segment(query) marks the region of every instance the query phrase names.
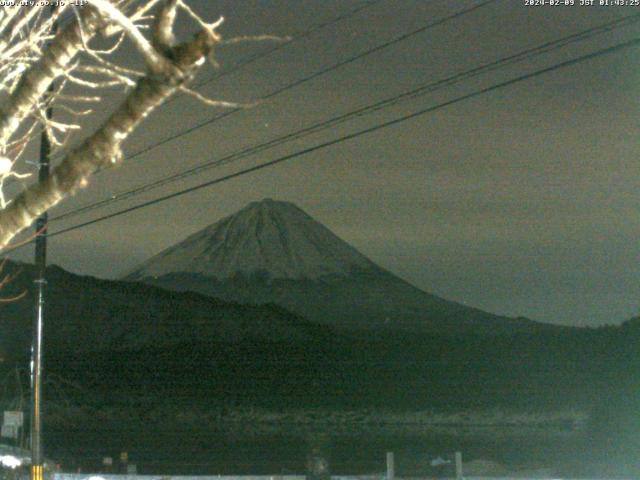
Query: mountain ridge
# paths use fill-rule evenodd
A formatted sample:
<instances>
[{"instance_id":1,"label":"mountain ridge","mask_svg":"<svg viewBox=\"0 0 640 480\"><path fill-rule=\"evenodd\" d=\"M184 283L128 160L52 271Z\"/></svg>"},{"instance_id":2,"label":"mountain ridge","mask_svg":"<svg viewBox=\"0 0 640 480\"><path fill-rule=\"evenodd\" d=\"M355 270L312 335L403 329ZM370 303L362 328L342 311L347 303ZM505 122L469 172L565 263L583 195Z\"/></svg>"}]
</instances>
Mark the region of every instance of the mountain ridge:
<instances>
[{"instance_id":1,"label":"mountain ridge","mask_svg":"<svg viewBox=\"0 0 640 480\"><path fill-rule=\"evenodd\" d=\"M313 219L293 203L266 199L259 202L253 202L234 214L225 217L154 256L124 276L128 279L133 280L146 277L157 277L176 271L205 274L220 279L232 277L237 273L252 274L263 271L269 278L317 278L331 274L348 274L352 270L363 270L380 268L353 247L345 243L323 225Z\"/></svg>"},{"instance_id":2,"label":"mountain ridge","mask_svg":"<svg viewBox=\"0 0 640 480\"><path fill-rule=\"evenodd\" d=\"M334 334L328 327L317 325L276 305L251 305L229 302L194 292L179 292L162 289L152 285L100 279L74 274L56 266L48 266L47 271L45 334L48 346L55 345L56 350L81 353L104 350L113 351L140 348L152 345L158 348L205 339L229 343L248 341L270 342L275 341L316 342ZM35 270L33 265L7 262L4 271L11 273L22 270L3 290L3 296L10 298L23 292L27 293L26 297L14 302L0 303L0 356L14 359L27 353L31 337L30 330L35 293L33 281Z\"/></svg>"},{"instance_id":3,"label":"mountain ridge","mask_svg":"<svg viewBox=\"0 0 640 480\"><path fill-rule=\"evenodd\" d=\"M125 276L126 280L143 282L178 291L190 290L226 300L253 304L274 303L317 323L348 329L398 330L419 332L478 333L502 333L550 328L554 326L520 318L516 319L496 315L430 294L416 287L375 263L292 203L266 199L259 202L252 202L234 214L229 215L150 258Z\"/></svg>"}]
</instances>

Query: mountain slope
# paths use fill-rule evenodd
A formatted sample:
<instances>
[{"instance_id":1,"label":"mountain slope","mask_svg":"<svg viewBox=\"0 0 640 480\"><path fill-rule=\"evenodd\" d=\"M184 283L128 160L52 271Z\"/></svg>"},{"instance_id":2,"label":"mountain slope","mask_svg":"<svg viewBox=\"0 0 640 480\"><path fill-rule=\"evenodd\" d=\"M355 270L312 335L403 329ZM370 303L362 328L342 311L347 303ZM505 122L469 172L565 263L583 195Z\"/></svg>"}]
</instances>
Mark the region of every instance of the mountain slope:
<instances>
[{"instance_id":1,"label":"mountain slope","mask_svg":"<svg viewBox=\"0 0 640 480\"><path fill-rule=\"evenodd\" d=\"M52 265L47 271L45 338L47 347L53 351L77 354L99 351L118 351L152 347L160 349L187 343L204 341L234 344L240 342L318 342L332 334L327 328L315 325L275 305L242 305L218 300L199 294L166 291L152 286L104 280L72 274ZM10 360L26 355L30 344L34 299L32 266L7 264L6 272L19 268L24 271L2 291L3 296L10 297L26 290L29 295L20 301L0 304L0 355Z\"/></svg>"},{"instance_id":2,"label":"mountain slope","mask_svg":"<svg viewBox=\"0 0 640 480\"><path fill-rule=\"evenodd\" d=\"M253 202L236 214L227 217L187 238L150 259L127 276L131 280L160 276L176 272L185 272L199 274L222 280L241 275L247 276L262 275L272 279L315 279L330 275L349 275L352 271L377 269L376 265L293 204L267 199L261 202Z\"/></svg>"},{"instance_id":3,"label":"mountain slope","mask_svg":"<svg viewBox=\"0 0 640 480\"><path fill-rule=\"evenodd\" d=\"M129 281L140 281L180 291L191 290L227 300L245 303L274 303L314 321L347 329L381 329L458 334L463 333L502 333L539 330L551 327L524 319L508 319L449 301L422 291L375 264L292 203L269 200L251 203L243 209L198 232L148 260L125 277Z\"/></svg>"},{"instance_id":4,"label":"mountain slope","mask_svg":"<svg viewBox=\"0 0 640 480\"><path fill-rule=\"evenodd\" d=\"M473 412L487 412L500 433L521 440L527 423L547 442L557 431L564 447L567 438L582 435L581 412L597 411L587 427L598 445L607 445L615 455L637 443L637 399L638 357L636 353L640 335L637 320L615 328L549 331L538 334L456 337L437 335L337 335L333 329L314 325L273 305L256 306L231 304L196 294L163 291L152 286L80 277L53 266L48 271L45 335L45 378L70 380L71 389L46 389L47 451L69 451L69 441L94 447L96 459L115 445L131 442L134 459L148 446L140 437L155 439L163 429L170 441L153 449L155 461L173 457L177 445L190 453L203 445L202 436L217 430L220 436L205 447L225 442L231 430L246 435L255 432L307 432L316 428L359 434L410 435L413 443L415 432L444 435L429 412L442 412L459 424L441 424L446 429L477 435L486 443L487 424L475 425ZM32 290L28 299L0 306L0 352L5 359L0 365L1 378L9 378L13 365L26 366L34 299ZM33 287L32 267L23 266L24 273L1 292L6 297ZM617 459L619 465L638 457L631 451ZM176 432L180 431L188 433L176 443Z\"/></svg>"}]
</instances>

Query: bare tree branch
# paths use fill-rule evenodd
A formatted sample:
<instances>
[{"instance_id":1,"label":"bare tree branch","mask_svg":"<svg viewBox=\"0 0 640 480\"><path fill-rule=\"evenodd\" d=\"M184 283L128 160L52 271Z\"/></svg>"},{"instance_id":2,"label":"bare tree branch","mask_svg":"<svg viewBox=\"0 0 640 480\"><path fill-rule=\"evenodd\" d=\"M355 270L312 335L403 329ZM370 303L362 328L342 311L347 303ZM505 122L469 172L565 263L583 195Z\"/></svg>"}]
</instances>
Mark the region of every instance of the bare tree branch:
<instances>
[{"instance_id":1,"label":"bare tree branch","mask_svg":"<svg viewBox=\"0 0 640 480\"><path fill-rule=\"evenodd\" d=\"M165 64L169 61L165 57L161 55L141 33L132 20L125 15L115 6L108 0L90 0L91 4L104 16L121 27L125 34L130 37L136 47L142 55L149 70L154 73L160 73L167 68ZM173 20L170 24L173 25Z\"/></svg>"},{"instance_id":2,"label":"bare tree branch","mask_svg":"<svg viewBox=\"0 0 640 480\"><path fill-rule=\"evenodd\" d=\"M146 60L149 72L137 81L134 88L119 107L99 129L78 147L70 152L54 170L47 181L33 184L11 201L0 213L0 249L5 246L17 233L30 226L37 217L62 200L65 196L86 185L91 174L118 162L121 157L121 144L144 119L149 114L175 92L181 90L203 64L215 45L222 41L215 30L221 21L210 24L201 21L197 22L204 28L190 41L177 45L163 43L173 40L173 25L177 6L181 4L180 0L167 0L156 19L152 43L147 42L130 19L121 14L112 2L105 0L90 0L101 16L105 15L108 21L115 22L132 38ZM77 22L55 38L43 55L48 61L38 61L39 69L32 69L21 81L21 91L0 123L0 144L7 140L24 118L38 107L41 98L52 79L66 74L74 56L87 42L87 29L94 33L101 23L95 10L90 14L82 11L84 28ZM40 119L45 128L52 130L67 130L74 127L67 123L53 122ZM59 92L57 98L65 98Z\"/></svg>"},{"instance_id":3,"label":"bare tree branch","mask_svg":"<svg viewBox=\"0 0 640 480\"><path fill-rule=\"evenodd\" d=\"M10 274L6 274L0 281L0 291L20 274L22 270L18 268L14 273ZM9 303L17 301L26 296L27 292L26 290L19 294L12 297L0 297L0 303ZM7 264L7 258L3 258L0 262L0 273L3 272Z\"/></svg>"},{"instance_id":4,"label":"bare tree branch","mask_svg":"<svg viewBox=\"0 0 640 480\"><path fill-rule=\"evenodd\" d=\"M46 93L49 86L55 79L62 75L82 48L84 38L94 36L101 24L102 19L94 10L85 8L83 12L84 28L83 30L78 22L73 22L66 28L57 34L49 46L43 53L39 60L33 64L22 76L20 81L15 90L9 98L8 103L0 113L0 145L6 144L25 118L32 113L38 103Z\"/></svg>"}]
</instances>

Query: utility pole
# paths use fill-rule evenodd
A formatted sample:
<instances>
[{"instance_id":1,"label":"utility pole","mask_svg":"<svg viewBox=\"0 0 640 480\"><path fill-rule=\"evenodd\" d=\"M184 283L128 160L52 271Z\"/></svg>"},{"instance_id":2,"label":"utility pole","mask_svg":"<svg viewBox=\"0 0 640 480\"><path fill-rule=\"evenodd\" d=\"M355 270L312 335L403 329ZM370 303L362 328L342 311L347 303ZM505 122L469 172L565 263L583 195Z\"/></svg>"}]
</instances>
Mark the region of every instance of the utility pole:
<instances>
[{"instance_id":1,"label":"utility pole","mask_svg":"<svg viewBox=\"0 0 640 480\"><path fill-rule=\"evenodd\" d=\"M31 480L43 480L43 471L44 457L42 449L42 421L41 417L42 399L43 353L44 310L45 304L46 269L48 213L44 212L36 221L35 255L36 277L34 281L36 285L36 309L33 325L33 330L31 368L31 379L32 395L30 435L31 441ZM49 178L50 172L49 160L51 151L51 144L45 128L42 130L40 141L40 151L38 169L38 180L41 184ZM45 115L47 119L52 119L53 111L51 104L46 108ZM52 2L51 15L55 15L56 6ZM52 34L56 32L58 24L54 23L52 27ZM54 88L53 82L49 87L49 94L53 94Z\"/></svg>"},{"instance_id":2,"label":"utility pole","mask_svg":"<svg viewBox=\"0 0 640 480\"><path fill-rule=\"evenodd\" d=\"M31 472L31 480L43 480L42 428L41 413L42 398L43 354L43 338L46 274L47 233L48 215L45 211L36 221L35 257L36 275L34 282L36 286L36 311L33 326L32 353L31 366L32 376L31 446L32 467ZM51 145L45 130L41 135L39 167L38 172L39 181L42 182L49 177L49 160ZM52 110L50 106L46 111L46 116L49 120L52 116Z\"/></svg>"}]
</instances>

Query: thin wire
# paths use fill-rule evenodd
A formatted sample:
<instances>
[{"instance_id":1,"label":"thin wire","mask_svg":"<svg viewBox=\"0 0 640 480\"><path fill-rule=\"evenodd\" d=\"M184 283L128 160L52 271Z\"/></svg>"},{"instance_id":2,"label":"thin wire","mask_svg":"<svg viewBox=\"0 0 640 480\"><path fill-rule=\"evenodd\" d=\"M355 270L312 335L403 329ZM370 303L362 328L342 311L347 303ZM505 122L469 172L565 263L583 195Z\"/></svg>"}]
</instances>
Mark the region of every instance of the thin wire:
<instances>
[{"instance_id":1,"label":"thin wire","mask_svg":"<svg viewBox=\"0 0 640 480\"><path fill-rule=\"evenodd\" d=\"M344 66L403 41L437 26L458 18L481 8L497 1L498 0L486 0L472 6L436 20L410 32L401 35L361 53L353 56L347 59L315 72L308 76L286 85L262 97L259 101L265 101L282 93ZM175 140L233 114L244 110L244 108L236 108L202 122L171 136L167 137L125 157L124 161L131 160L158 147ZM58 220L63 216L67 216L67 213L62 215L51 220ZM107 169L96 171L96 175L107 170ZM124 163L124 168L131 164Z\"/></svg>"},{"instance_id":2,"label":"thin wire","mask_svg":"<svg viewBox=\"0 0 640 480\"><path fill-rule=\"evenodd\" d=\"M366 9L370 8L385 0L372 0L357 7L328 21L319 24L295 36L290 40L286 42L277 44L273 47L262 53L250 56L236 64L232 67L208 79L194 85L194 88L199 88L212 82L235 72L255 62L264 58L281 49L307 37L316 32L350 17ZM165 105L179 98L177 95L165 102Z\"/></svg>"},{"instance_id":3,"label":"thin wire","mask_svg":"<svg viewBox=\"0 0 640 480\"><path fill-rule=\"evenodd\" d=\"M116 194L110 197L78 208L54 217L50 221L57 221L82 214L163 186L199 173L203 171L239 160L290 141L302 138L325 129L347 121L352 118L362 116L388 107L409 99L414 99L418 97L452 85L462 81L503 67L514 63L533 58L565 46L640 20L640 14L635 14L553 41L538 46L454 75L444 79L421 86L417 88L347 113L329 119L258 145L252 146L218 159L205 162L188 169Z\"/></svg>"},{"instance_id":4,"label":"thin wire","mask_svg":"<svg viewBox=\"0 0 640 480\"><path fill-rule=\"evenodd\" d=\"M319 24L297 35L287 42L280 43L265 52L251 56L234 65L233 67L195 85L193 88L197 89L216 80L236 72L244 67L264 58L275 52L307 37L312 34L359 13L385 0L372 0L363 4L355 8L330 20ZM178 94L165 101L164 106L165 106L186 95ZM58 160L64 157L65 153L61 152L52 157L52 161ZM125 158L133 158L141 153L135 152L133 156Z\"/></svg>"},{"instance_id":5,"label":"thin wire","mask_svg":"<svg viewBox=\"0 0 640 480\"><path fill-rule=\"evenodd\" d=\"M301 157L313 152L410 120L469 99L474 98L517 83L530 79L598 57L610 54L624 49L640 45L640 37L628 41L538 70L455 98L420 110L386 122L325 142L304 149L255 166L166 195L119 211L48 234L49 237L60 235L112 218L208 187L257 171L264 169L295 158Z\"/></svg>"},{"instance_id":6,"label":"thin wire","mask_svg":"<svg viewBox=\"0 0 640 480\"><path fill-rule=\"evenodd\" d=\"M439 19L410 32L403 34L391 40L325 68L322 69L286 85L260 98L257 102L263 102L272 98L278 95L333 71L406 40L414 36L479 9L499 0L486 0L473 6L455 13ZM163 139L126 156L124 160L131 160L158 147L170 142L238 112L246 110L243 108L235 108L216 116L173 135Z\"/></svg>"}]
</instances>

